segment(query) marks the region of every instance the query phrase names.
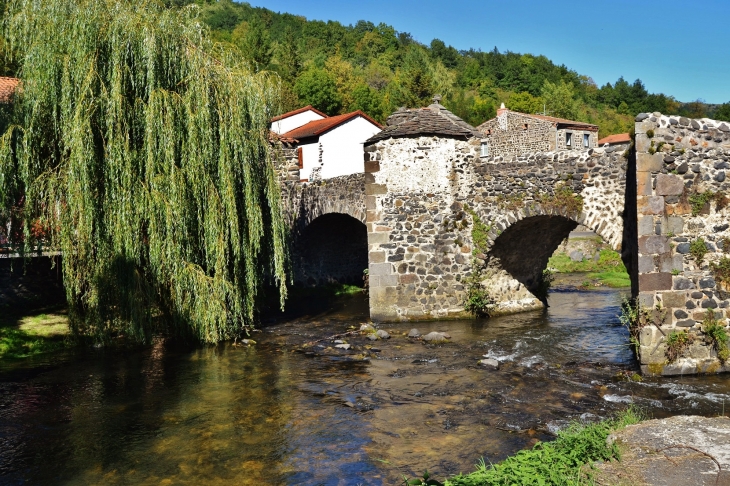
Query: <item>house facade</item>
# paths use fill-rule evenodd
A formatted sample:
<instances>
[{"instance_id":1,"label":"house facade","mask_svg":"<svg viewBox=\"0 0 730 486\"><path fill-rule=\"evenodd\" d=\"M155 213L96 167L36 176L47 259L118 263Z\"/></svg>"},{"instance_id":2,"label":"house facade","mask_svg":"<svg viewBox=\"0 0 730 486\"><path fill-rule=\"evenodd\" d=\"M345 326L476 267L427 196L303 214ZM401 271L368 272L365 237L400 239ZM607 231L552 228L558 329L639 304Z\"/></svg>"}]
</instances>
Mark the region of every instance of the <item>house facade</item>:
<instances>
[{"instance_id":1,"label":"house facade","mask_svg":"<svg viewBox=\"0 0 730 486\"><path fill-rule=\"evenodd\" d=\"M501 156L512 156L532 152L543 152L561 150L587 150L598 146L598 126L591 124L542 115L533 115L510 111L502 104L496 117L481 124L477 128L483 135L481 153L482 157Z\"/></svg>"},{"instance_id":2,"label":"house facade","mask_svg":"<svg viewBox=\"0 0 730 486\"><path fill-rule=\"evenodd\" d=\"M310 105L304 107L278 116L271 119L271 131L279 135L281 135L304 125L312 121L319 120L327 118L327 115L317 110Z\"/></svg>"},{"instance_id":3,"label":"house facade","mask_svg":"<svg viewBox=\"0 0 730 486\"><path fill-rule=\"evenodd\" d=\"M292 140L296 148L300 172L300 180L305 181L323 179L364 172L364 156L363 143L382 129L380 124L361 111L356 111L347 114L313 120L282 134L281 137Z\"/></svg>"}]
</instances>

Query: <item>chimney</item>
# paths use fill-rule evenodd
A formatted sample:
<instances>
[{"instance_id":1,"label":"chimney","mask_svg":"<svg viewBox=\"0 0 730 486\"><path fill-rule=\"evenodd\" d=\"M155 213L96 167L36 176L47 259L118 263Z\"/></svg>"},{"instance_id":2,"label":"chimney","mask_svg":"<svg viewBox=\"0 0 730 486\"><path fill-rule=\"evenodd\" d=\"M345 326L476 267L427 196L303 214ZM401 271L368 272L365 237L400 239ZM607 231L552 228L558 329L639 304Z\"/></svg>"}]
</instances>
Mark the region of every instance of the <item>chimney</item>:
<instances>
[{"instance_id":1,"label":"chimney","mask_svg":"<svg viewBox=\"0 0 730 486\"><path fill-rule=\"evenodd\" d=\"M506 108L504 103L501 103L501 105L499 109L497 111L497 115L498 117L507 112L508 111Z\"/></svg>"},{"instance_id":2,"label":"chimney","mask_svg":"<svg viewBox=\"0 0 730 486\"><path fill-rule=\"evenodd\" d=\"M437 94L432 98L433 104L439 105L442 98L440 94Z\"/></svg>"}]
</instances>

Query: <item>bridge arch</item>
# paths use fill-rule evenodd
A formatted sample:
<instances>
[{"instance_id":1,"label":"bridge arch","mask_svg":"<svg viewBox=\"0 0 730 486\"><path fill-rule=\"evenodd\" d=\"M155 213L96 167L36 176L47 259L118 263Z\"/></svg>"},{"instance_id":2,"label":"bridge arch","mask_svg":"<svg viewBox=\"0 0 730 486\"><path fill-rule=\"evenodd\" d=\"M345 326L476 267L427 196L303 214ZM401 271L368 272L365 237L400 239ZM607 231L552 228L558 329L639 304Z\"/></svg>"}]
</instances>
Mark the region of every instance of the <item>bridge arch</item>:
<instances>
[{"instance_id":1,"label":"bridge arch","mask_svg":"<svg viewBox=\"0 0 730 486\"><path fill-rule=\"evenodd\" d=\"M295 283L299 285L325 285L334 283L356 285L363 285L363 270L368 267L367 229L364 223L349 214L338 212L328 212L315 218L299 231L293 241L292 250Z\"/></svg>"}]
</instances>

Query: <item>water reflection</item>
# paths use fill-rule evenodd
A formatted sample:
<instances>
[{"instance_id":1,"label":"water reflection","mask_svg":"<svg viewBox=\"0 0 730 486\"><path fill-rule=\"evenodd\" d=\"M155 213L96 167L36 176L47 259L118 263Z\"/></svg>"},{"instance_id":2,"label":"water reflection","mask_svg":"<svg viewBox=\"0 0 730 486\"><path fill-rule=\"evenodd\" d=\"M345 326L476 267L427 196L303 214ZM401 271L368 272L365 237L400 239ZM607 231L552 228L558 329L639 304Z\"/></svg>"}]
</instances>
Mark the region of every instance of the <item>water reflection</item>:
<instances>
[{"instance_id":1,"label":"water reflection","mask_svg":"<svg viewBox=\"0 0 730 486\"><path fill-rule=\"evenodd\" d=\"M545 438L571 419L605 416L633 401L659 416L681 413L718 415L724 399L730 406L730 387L726 376L692 377L634 383L615 378L636 368L618 319L620 292L611 291L558 291L551 293L549 311L486 320L418 323L421 332L448 331L454 342L441 346L427 346L402 336L414 325L398 324L385 326L394 338L374 344L359 337L352 337L353 350L340 353L325 337L361 323L366 308L357 299L326 314L279 323L254 336L259 343L252 347L217 346L200 349L179 348L160 341L145 351L92 354L86 357L37 363L27 368L0 371L0 482L6 484L43 483L94 484L255 484L390 484L428 469L440 477L470 469L479 456L494 461ZM486 370L476 362L486 354L502 362L499 371ZM303 350L302 342L318 341Z\"/></svg>"}]
</instances>

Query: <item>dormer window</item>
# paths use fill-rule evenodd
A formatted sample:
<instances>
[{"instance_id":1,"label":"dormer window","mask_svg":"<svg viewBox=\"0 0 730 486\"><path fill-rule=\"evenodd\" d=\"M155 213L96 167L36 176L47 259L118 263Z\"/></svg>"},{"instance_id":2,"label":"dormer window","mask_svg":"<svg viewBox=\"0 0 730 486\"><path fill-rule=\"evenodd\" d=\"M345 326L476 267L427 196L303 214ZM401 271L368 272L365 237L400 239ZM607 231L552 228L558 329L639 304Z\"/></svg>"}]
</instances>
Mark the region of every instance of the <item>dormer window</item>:
<instances>
[{"instance_id":1,"label":"dormer window","mask_svg":"<svg viewBox=\"0 0 730 486\"><path fill-rule=\"evenodd\" d=\"M572 133L569 132L565 134L565 144L567 147L571 147L572 145Z\"/></svg>"},{"instance_id":2,"label":"dormer window","mask_svg":"<svg viewBox=\"0 0 730 486\"><path fill-rule=\"evenodd\" d=\"M489 155L489 143L487 142L482 142L480 148L481 148L480 152L480 156L483 157L488 157Z\"/></svg>"},{"instance_id":3,"label":"dormer window","mask_svg":"<svg viewBox=\"0 0 730 486\"><path fill-rule=\"evenodd\" d=\"M590 148L590 135L588 134L584 134L583 137L583 144L584 148Z\"/></svg>"}]
</instances>

